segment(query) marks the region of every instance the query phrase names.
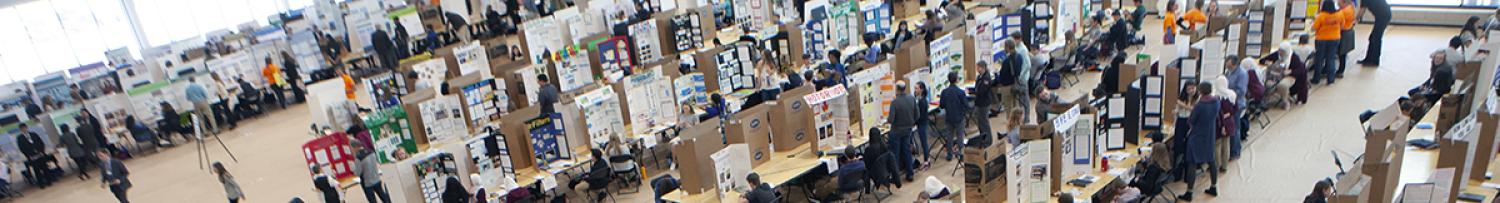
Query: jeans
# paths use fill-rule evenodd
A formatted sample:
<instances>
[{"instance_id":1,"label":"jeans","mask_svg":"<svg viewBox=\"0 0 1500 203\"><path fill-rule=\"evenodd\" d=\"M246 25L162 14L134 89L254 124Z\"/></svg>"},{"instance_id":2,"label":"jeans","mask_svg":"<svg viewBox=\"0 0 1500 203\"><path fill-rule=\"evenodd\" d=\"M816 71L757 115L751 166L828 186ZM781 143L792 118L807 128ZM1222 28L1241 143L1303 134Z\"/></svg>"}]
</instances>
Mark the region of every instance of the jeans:
<instances>
[{"instance_id":1,"label":"jeans","mask_svg":"<svg viewBox=\"0 0 1500 203\"><path fill-rule=\"evenodd\" d=\"M1368 37L1368 44L1365 59L1372 62L1376 62L1380 61L1382 43L1384 34L1392 18L1391 8L1387 1L1388 0L1367 0L1363 2L1375 19L1374 25Z\"/></svg>"},{"instance_id":2,"label":"jeans","mask_svg":"<svg viewBox=\"0 0 1500 203\"><path fill-rule=\"evenodd\" d=\"M362 186L363 192L368 202L374 203L377 199L384 203L392 203L391 199L383 184L384 183L376 183L372 186Z\"/></svg>"},{"instance_id":3,"label":"jeans","mask_svg":"<svg viewBox=\"0 0 1500 203\"><path fill-rule=\"evenodd\" d=\"M1314 74L1311 80L1314 85L1324 78L1328 80L1328 84L1334 83L1335 65L1337 65L1338 56L1337 52L1339 47L1339 42L1336 40L1318 40L1316 43L1316 53L1314 53L1316 61L1313 70Z\"/></svg>"},{"instance_id":4,"label":"jeans","mask_svg":"<svg viewBox=\"0 0 1500 203\"><path fill-rule=\"evenodd\" d=\"M965 136L965 128L966 122L962 119L950 119L945 121L948 128L943 136L944 136L947 141L945 144L949 150L945 157L950 158L957 157L960 153L962 140Z\"/></svg>"},{"instance_id":5,"label":"jeans","mask_svg":"<svg viewBox=\"0 0 1500 203\"><path fill-rule=\"evenodd\" d=\"M911 128L901 129L897 128L892 130L888 146L891 146L891 153L895 153L898 164L896 164L901 172L904 172L906 178L910 179L914 176L912 155L911 152Z\"/></svg>"}]
</instances>

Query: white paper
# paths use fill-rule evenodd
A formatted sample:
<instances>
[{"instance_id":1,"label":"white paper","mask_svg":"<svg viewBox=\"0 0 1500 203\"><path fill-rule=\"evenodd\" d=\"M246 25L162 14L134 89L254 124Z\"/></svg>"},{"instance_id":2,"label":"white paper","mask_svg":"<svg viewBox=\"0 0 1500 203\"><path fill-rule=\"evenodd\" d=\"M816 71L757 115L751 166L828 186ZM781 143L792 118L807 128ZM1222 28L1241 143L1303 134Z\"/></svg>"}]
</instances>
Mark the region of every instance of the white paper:
<instances>
[{"instance_id":1,"label":"white paper","mask_svg":"<svg viewBox=\"0 0 1500 203\"><path fill-rule=\"evenodd\" d=\"M1109 98L1108 101L1108 114L1109 118L1113 119L1124 118L1125 116L1125 112L1126 102L1124 98Z\"/></svg>"},{"instance_id":2,"label":"white paper","mask_svg":"<svg viewBox=\"0 0 1500 203\"><path fill-rule=\"evenodd\" d=\"M751 169L748 145L744 144L733 144L710 155L714 165L716 188L720 195L732 191L741 191L737 189L750 187L744 177L750 173Z\"/></svg>"}]
</instances>

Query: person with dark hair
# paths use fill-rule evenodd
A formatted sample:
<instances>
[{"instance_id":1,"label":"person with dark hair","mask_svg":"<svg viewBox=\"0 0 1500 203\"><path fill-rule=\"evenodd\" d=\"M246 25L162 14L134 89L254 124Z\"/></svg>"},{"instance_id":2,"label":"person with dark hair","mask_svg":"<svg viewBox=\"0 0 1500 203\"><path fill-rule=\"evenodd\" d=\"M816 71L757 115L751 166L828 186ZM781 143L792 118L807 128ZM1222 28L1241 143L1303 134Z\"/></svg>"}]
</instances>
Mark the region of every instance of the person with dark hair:
<instances>
[{"instance_id":1,"label":"person with dark hair","mask_svg":"<svg viewBox=\"0 0 1500 203\"><path fill-rule=\"evenodd\" d=\"M73 132L71 127L66 124L60 124L59 129L60 133L59 138L59 142L56 147L60 149L66 149L68 153L67 154L74 163L78 171L77 177L81 180L85 180L89 178L87 171L88 167L92 162L90 158L92 154L90 150L85 150L79 136ZM83 126L79 128L82 130Z\"/></svg>"},{"instance_id":2,"label":"person with dark hair","mask_svg":"<svg viewBox=\"0 0 1500 203\"><path fill-rule=\"evenodd\" d=\"M320 194L325 203L336 203L343 202L340 194L341 192L340 185L337 179L331 175L324 173L323 166L314 166L309 169L313 172L314 176L312 181L315 188Z\"/></svg>"},{"instance_id":3,"label":"person with dark hair","mask_svg":"<svg viewBox=\"0 0 1500 203\"><path fill-rule=\"evenodd\" d=\"M1101 78L1098 86L1105 95L1120 93L1118 85L1120 78L1119 70L1126 59L1123 54L1118 54L1112 58L1110 64L1102 72Z\"/></svg>"},{"instance_id":4,"label":"person with dark hair","mask_svg":"<svg viewBox=\"0 0 1500 203\"><path fill-rule=\"evenodd\" d=\"M1312 30L1314 30L1317 42L1315 57L1316 63L1312 69L1314 73L1311 80L1313 84L1319 83L1324 78L1329 79L1327 84L1332 85L1336 79L1334 75L1338 57L1339 40L1342 38L1341 33L1345 23L1343 16L1337 13L1338 8L1333 1L1323 1L1318 13L1312 25Z\"/></svg>"},{"instance_id":5,"label":"person with dark hair","mask_svg":"<svg viewBox=\"0 0 1500 203\"><path fill-rule=\"evenodd\" d=\"M395 55L395 50L396 48L384 25L376 25L377 29L370 34L370 40L380 67L392 70L398 69L398 56Z\"/></svg>"},{"instance_id":6,"label":"person with dark hair","mask_svg":"<svg viewBox=\"0 0 1500 203\"><path fill-rule=\"evenodd\" d=\"M940 109L942 109L947 127L946 131L949 132L945 136L949 140L951 145L965 138L966 113L968 109L966 97L966 93L958 86L962 83L957 73L950 73L947 77L950 85L943 89L939 97ZM945 160L950 160L957 155L957 150L950 150L950 153L945 155Z\"/></svg>"},{"instance_id":7,"label":"person with dark hair","mask_svg":"<svg viewBox=\"0 0 1500 203\"><path fill-rule=\"evenodd\" d=\"M447 203L449 202L462 203L470 202L472 195L464 185L459 180L456 176L451 176L446 179L445 186L441 195L442 202Z\"/></svg>"},{"instance_id":8,"label":"person with dark hair","mask_svg":"<svg viewBox=\"0 0 1500 203\"><path fill-rule=\"evenodd\" d=\"M21 123L18 129L20 133L16 138L19 150L25 158L25 163L28 168L27 170L33 178L35 184L42 188L48 187L54 179L52 175L46 171L48 171L47 163L54 159L52 156L46 153L46 147L44 138L29 129L29 125L25 123Z\"/></svg>"},{"instance_id":9,"label":"person with dark hair","mask_svg":"<svg viewBox=\"0 0 1500 203\"><path fill-rule=\"evenodd\" d=\"M1131 0L1137 7L1131 12L1129 23L1130 21L1131 26L1134 30L1139 31L1142 29L1141 26L1147 14L1147 10L1145 5L1142 0Z\"/></svg>"},{"instance_id":10,"label":"person with dark hair","mask_svg":"<svg viewBox=\"0 0 1500 203\"><path fill-rule=\"evenodd\" d=\"M971 114L971 119L975 120L981 136L989 136L993 131L988 121L992 105L997 102L997 92L995 92L996 86L1003 86L1002 89L1014 88L1016 75L1007 73L1011 73L1014 68L1004 70L1006 73L997 73L1001 76L996 76L997 72L992 70L986 62L981 61L977 63L978 70L973 89L974 107L969 113ZM1014 44L1014 42L1007 42L1007 44ZM952 83L956 86L959 83ZM1004 83L1009 81L1009 85Z\"/></svg>"},{"instance_id":11,"label":"person with dark hair","mask_svg":"<svg viewBox=\"0 0 1500 203\"><path fill-rule=\"evenodd\" d=\"M897 172L903 172L907 181L912 180L914 175L912 166L911 143L911 134L917 124L918 117L922 115L918 110L918 104L916 98L911 95L907 90L907 86L904 81L897 84L897 96L892 102L888 121L891 125L891 129L886 144L895 157L892 157L899 163L893 164L899 167L898 171L892 171L892 179L896 178ZM964 112L958 112L955 114L961 114Z\"/></svg>"},{"instance_id":12,"label":"person with dark hair","mask_svg":"<svg viewBox=\"0 0 1500 203\"><path fill-rule=\"evenodd\" d=\"M1168 0L1165 10L1160 12L1160 15L1164 18L1163 23L1163 40L1164 44L1175 44L1175 37L1177 33L1177 29L1182 26L1180 24L1181 20L1177 17L1178 5L1177 0Z\"/></svg>"},{"instance_id":13,"label":"person with dark hair","mask_svg":"<svg viewBox=\"0 0 1500 203\"><path fill-rule=\"evenodd\" d=\"M242 200L245 200L246 198L242 189L235 179L233 175L230 174L221 162L213 162L212 165L213 172L217 177L219 181L223 186L225 190L226 196L228 199L229 203L237 203Z\"/></svg>"},{"instance_id":14,"label":"person with dark hair","mask_svg":"<svg viewBox=\"0 0 1500 203\"><path fill-rule=\"evenodd\" d=\"M1346 67L1347 67L1348 55L1355 47L1355 32L1354 28L1358 23L1358 12L1354 0L1340 0L1340 8L1337 13L1342 17L1345 23L1341 30L1340 46L1338 52L1338 66L1334 77L1339 78L1343 78ZM1477 16L1472 20L1477 21Z\"/></svg>"},{"instance_id":15,"label":"person with dark hair","mask_svg":"<svg viewBox=\"0 0 1500 203\"><path fill-rule=\"evenodd\" d=\"M1182 18L1178 19L1178 23L1180 26L1183 21L1187 23L1186 29L1192 31L1196 31L1199 24L1207 24L1208 17L1203 10L1204 8L1205 10L1204 3L1205 0L1195 0L1193 4L1189 11L1182 16Z\"/></svg>"},{"instance_id":16,"label":"person with dark hair","mask_svg":"<svg viewBox=\"0 0 1500 203\"><path fill-rule=\"evenodd\" d=\"M776 201L776 197L775 192L771 185L760 180L760 177L757 173L751 172L746 177L747 182L751 185L752 189L746 194L743 195L748 203L772 203Z\"/></svg>"},{"instance_id":17,"label":"person with dark hair","mask_svg":"<svg viewBox=\"0 0 1500 203\"><path fill-rule=\"evenodd\" d=\"M102 182L101 187L107 186L117 200L122 203L129 203L127 196L128 191L132 186L131 182L127 177L131 174L122 161L114 158L106 150L97 150L95 153L101 164L100 176Z\"/></svg>"},{"instance_id":18,"label":"person with dark hair","mask_svg":"<svg viewBox=\"0 0 1500 203\"><path fill-rule=\"evenodd\" d=\"M1471 46L1473 42L1480 37L1479 32L1480 18L1476 16L1470 16L1462 27L1458 36L1462 39L1465 47Z\"/></svg>"},{"instance_id":19,"label":"person with dark hair","mask_svg":"<svg viewBox=\"0 0 1500 203\"><path fill-rule=\"evenodd\" d=\"M274 63L271 57L266 57L264 60L265 64L262 70L262 75L266 81L266 83L270 90L268 93L271 94L271 98L263 98L271 100L284 109L286 106L285 99L282 93L286 83L285 79L280 68Z\"/></svg>"},{"instance_id":20,"label":"person with dark hair","mask_svg":"<svg viewBox=\"0 0 1500 203\"><path fill-rule=\"evenodd\" d=\"M541 109L540 114L538 117L550 115L555 112L554 106L559 100L559 96L560 92L557 87L552 85L547 75L537 75L537 81L540 89L537 95L538 97L536 100Z\"/></svg>"},{"instance_id":21,"label":"person with dark hair","mask_svg":"<svg viewBox=\"0 0 1500 203\"><path fill-rule=\"evenodd\" d=\"M931 161L929 137L929 130L931 130L932 120L928 115L930 111L929 100L930 94L926 84L923 82L917 82L912 90L913 96L916 100L917 133L920 139L918 145L922 148L919 152L923 157L923 166L917 168L925 168L930 165Z\"/></svg>"},{"instance_id":22,"label":"person with dark hair","mask_svg":"<svg viewBox=\"0 0 1500 203\"><path fill-rule=\"evenodd\" d=\"M356 176L360 178L360 186L362 187L365 198L370 202L375 202L379 200L384 203L392 203L391 199L383 184L378 166L380 161L377 154L371 149L361 147L355 156L357 160L355 165L352 170Z\"/></svg>"},{"instance_id":23,"label":"person with dark hair","mask_svg":"<svg viewBox=\"0 0 1500 203\"><path fill-rule=\"evenodd\" d=\"M410 35L405 27L402 23L394 23L394 36L392 36L394 43L396 47L396 54L399 59L403 59L407 58L411 56L410 39Z\"/></svg>"},{"instance_id":24,"label":"person with dark hair","mask_svg":"<svg viewBox=\"0 0 1500 203\"><path fill-rule=\"evenodd\" d=\"M1428 101L1437 101L1444 95L1450 92L1455 81L1455 68L1444 61L1446 54L1442 53L1434 53L1431 57L1433 61L1431 71L1429 78L1418 90L1427 90L1418 92L1424 92L1420 95Z\"/></svg>"},{"instance_id":25,"label":"person with dark hair","mask_svg":"<svg viewBox=\"0 0 1500 203\"><path fill-rule=\"evenodd\" d=\"M1368 39L1367 52L1364 59L1360 60L1358 64L1369 66L1379 66L1383 37L1392 17L1391 7L1386 0L1363 0L1361 6L1369 10L1374 17L1375 22Z\"/></svg>"},{"instance_id":26,"label":"person with dark hair","mask_svg":"<svg viewBox=\"0 0 1500 203\"><path fill-rule=\"evenodd\" d=\"M710 96L710 102L706 108L705 106L705 113L700 116L700 121L705 121L717 117L726 117L727 121L727 109L724 98L720 93L715 93Z\"/></svg>"},{"instance_id":27,"label":"person with dark hair","mask_svg":"<svg viewBox=\"0 0 1500 203\"><path fill-rule=\"evenodd\" d=\"M1458 36L1450 38L1447 48L1441 51L1445 56L1443 61L1447 66L1456 67L1466 60L1463 49L1463 40Z\"/></svg>"},{"instance_id":28,"label":"person with dark hair","mask_svg":"<svg viewBox=\"0 0 1500 203\"><path fill-rule=\"evenodd\" d=\"M1187 174L1186 182L1188 187L1187 191L1177 198L1192 201L1193 186L1197 179L1198 169L1204 165L1208 165L1207 169L1211 174L1211 187L1204 192L1210 195L1217 195L1216 185L1219 171L1218 163L1214 162L1215 144L1218 127L1219 106L1220 101L1212 95L1214 87L1208 82L1200 82L1197 86L1198 101L1194 104L1187 121L1191 127L1187 132L1185 152L1187 156L1183 168Z\"/></svg>"},{"instance_id":29,"label":"person with dark hair","mask_svg":"<svg viewBox=\"0 0 1500 203\"><path fill-rule=\"evenodd\" d=\"M169 135L176 134L183 136L187 140L193 139L185 132L186 130L181 122L181 116L169 102L162 102L158 104L160 109L159 113L162 118L159 129L163 132L163 136L167 136L165 140L171 140Z\"/></svg>"},{"instance_id":30,"label":"person with dark hair","mask_svg":"<svg viewBox=\"0 0 1500 203\"><path fill-rule=\"evenodd\" d=\"M1333 186L1332 182L1325 179L1326 180L1321 180L1316 183L1312 192L1304 198L1303 203L1327 203L1328 197L1332 195L1333 191Z\"/></svg>"}]
</instances>

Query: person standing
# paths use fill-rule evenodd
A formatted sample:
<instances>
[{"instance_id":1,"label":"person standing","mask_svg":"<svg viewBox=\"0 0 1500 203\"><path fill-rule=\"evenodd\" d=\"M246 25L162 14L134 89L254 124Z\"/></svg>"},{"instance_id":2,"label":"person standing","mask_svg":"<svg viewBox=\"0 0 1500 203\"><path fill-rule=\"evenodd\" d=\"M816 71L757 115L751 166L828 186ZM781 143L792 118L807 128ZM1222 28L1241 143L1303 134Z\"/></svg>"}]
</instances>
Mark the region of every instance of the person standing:
<instances>
[{"instance_id":1,"label":"person standing","mask_svg":"<svg viewBox=\"0 0 1500 203\"><path fill-rule=\"evenodd\" d=\"M223 124L228 126L228 129L233 129L237 127L237 120L239 119L236 112L231 107L234 98L225 87L233 84L224 82L219 75L212 75L213 83L213 90L214 97L211 97L211 107L216 112L214 115L215 119Z\"/></svg>"},{"instance_id":2,"label":"person standing","mask_svg":"<svg viewBox=\"0 0 1500 203\"><path fill-rule=\"evenodd\" d=\"M890 117L888 121L891 125L891 129L887 145L900 163L896 164L899 168L900 172L905 172L907 181L912 180L913 174L912 160L910 151L911 145L911 133L917 123L917 119L921 115L918 111L918 104L916 99L907 90L906 83L902 82L897 84L897 95L890 107Z\"/></svg>"},{"instance_id":3,"label":"person standing","mask_svg":"<svg viewBox=\"0 0 1500 203\"><path fill-rule=\"evenodd\" d=\"M1007 44L1014 44L1013 49L1007 50L1015 50L1010 56L1020 60L1006 63L1001 66L1012 66L1016 67L1012 72L1015 76L1015 81L1016 85L1009 89L1002 89L999 91L1010 91L1012 100L1014 100L1015 106L1020 108L1024 111L1029 111L1030 107L1029 103L1031 92L1031 79L1033 75L1032 70L1037 68L1032 65L1032 55L1028 46L1023 43L1016 42ZM1013 34L1010 41L1021 40Z\"/></svg>"},{"instance_id":4,"label":"person standing","mask_svg":"<svg viewBox=\"0 0 1500 203\"><path fill-rule=\"evenodd\" d=\"M97 150L96 153L101 164L101 188L108 187L118 201L122 203L129 203L127 196L128 190L133 186L128 178L130 172L123 162L110 156L108 152L104 150Z\"/></svg>"},{"instance_id":5,"label":"person standing","mask_svg":"<svg viewBox=\"0 0 1500 203\"><path fill-rule=\"evenodd\" d=\"M199 123L195 126L202 128L205 133L209 133L218 134L219 130L217 126L215 118L211 115L215 114L212 108L210 107L206 88L205 89L201 83L196 82L196 78L188 77L189 85L186 89L185 93L187 100L193 103L195 112L192 114L199 119Z\"/></svg>"},{"instance_id":6,"label":"person standing","mask_svg":"<svg viewBox=\"0 0 1500 203\"><path fill-rule=\"evenodd\" d=\"M378 158L372 150L368 149L361 149L359 153L355 156L358 159L353 171L360 178L360 182L366 199L370 202L375 202L377 199L385 203L391 203L391 199L383 184L378 167Z\"/></svg>"},{"instance_id":7,"label":"person standing","mask_svg":"<svg viewBox=\"0 0 1500 203\"><path fill-rule=\"evenodd\" d=\"M948 133L946 136L948 141L947 146L953 149L957 149L957 143L965 137L965 123L966 114L968 108L965 93L959 86L960 82L957 73L949 73L948 80L950 85L943 89L939 96L939 106L943 111L944 117ZM945 155L945 160L950 160L959 154L958 150L949 150L949 153Z\"/></svg>"},{"instance_id":8,"label":"person standing","mask_svg":"<svg viewBox=\"0 0 1500 203\"><path fill-rule=\"evenodd\" d=\"M1181 167L1186 171L1188 190L1178 198L1184 200L1192 200L1192 191L1198 173L1196 169L1204 165L1209 165L1210 177L1212 185L1216 185L1219 171L1214 160L1214 154L1215 140L1218 128L1219 102L1212 94L1213 88L1209 82L1200 82L1197 86L1197 94L1198 100L1193 107L1187 121L1191 127L1187 132L1185 152L1187 156L1185 163L1186 167ZM1217 195L1216 187L1211 186L1205 193L1212 195Z\"/></svg>"},{"instance_id":9,"label":"person standing","mask_svg":"<svg viewBox=\"0 0 1500 203\"><path fill-rule=\"evenodd\" d=\"M1164 11L1159 14L1163 17L1163 44L1175 44L1177 30L1181 25L1179 24L1180 20L1176 14L1178 6L1176 0L1169 0Z\"/></svg>"},{"instance_id":10,"label":"person standing","mask_svg":"<svg viewBox=\"0 0 1500 203\"><path fill-rule=\"evenodd\" d=\"M465 203L470 201L472 196L467 189L459 180L456 176L449 176L446 181L445 187L444 187L440 197L443 203Z\"/></svg>"},{"instance_id":11,"label":"person standing","mask_svg":"<svg viewBox=\"0 0 1500 203\"><path fill-rule=\"evenodd\" d=\"M86 172L88 167L92 162L89 157L92 155L91 151L84 150L83 145L78 135L74 133L69 125L65 124L59 125L60 134L58 148L62 148L67 150L69 156L74 163L78 171L78 179L83 180L89 179L88 173Z\"/></svg>"},{"instance_id":12,"label":"person standing","mask_svg":"<svg viewBox=\"0 0 1500 203\"><path fill-rule=\"evenodd\" d=\"M537 105L541 106L540 116L550 115L555 112L554 106L559 100L559 96L560 92L557 87L553 86L547 76L545 74L536 76L540 89L537 95Z\"/></svg>"},{"instance_id":13,"label":"person standing","mask_svg":"<svg viewBox=\"0 0 1500 203\"><path fill-rule=\"evenodd\" d=\"M391 70L396 70L398 65L397 63L398 59L395 52L396 48L390 36L387 32L385 26L381 25L378 29L371 33L370 39L371 43L381 67Z\"/></svg>"},{"instance_id":14,"label":"person standing","mask_svg":"<svg viewBox=\"0 0 1500 203\"><path fill-rule=\"evenodd\" d=\"M22 122L19 126L20 135L16 138L16 142L19 143L19 149L26 159L27 170L35 180L36 185L42 188L50 187L52 179L47 166L47 162L53 157L46 153L46 147L43 138L29 129L29 125Z\"/></svg>"},{"instance_id":15,"label":"person standing","mask_svg":"<svg viewBox=\"0 0 1500 203\"><path fill-rule=\"evenodd\" d=\"M1194 1L1193 7L1178 20L1178 24L1181 24L1181 22L1186 22L1188 23L1186 27L1189 31L1196 31L1199 24L1206 24L1208 19L1207 15L1201 10L1204 9L1204 0Z\"/></svg>"},{"instance_id":16,"label":"person standing","mask_svg":"<svg viewBox=\"0 0 1500 203\"><path fill-rule=\"evenodd\" d=\"M1000 82L996 83L995 71L991 70L986 62L981 61L977 63L978 69L978 75L975 81L973 94L974 100L974 108L970 111L971 115L971 119L975 120L981 136L986 136L991 134L992 130L988 120L992 104L996 102L997 93L994 91L997 85L1003 86L1002 89L1006 89L1015 85L1015 75L1006 73L1013 73L1015 69L1005 70L999 78Z\"/></svg>"},{"instance_id":17,"label":"person standing","mask_svg":"<svg viewBox=\"0 0 1500 203\"><path fill-rule=\"evenodd\" d=\"M347 99L351 101L356 101L357 97L357 86L355 82L352 77L345 70L340 68L341 69L336 69L336 73L340 78L343 83L344 87L344 93ZM371 98L374 99L379 99L377 98Z\"/></svg>"},{"instance_id":18,"label":"person standing","mask_svg":"<svg viewBox=\"0 0 1500 203\"><path fill-rule=\"evenodd\" d=\"M924 82L917 82L914 89L914 96L916 100L915 107L917 111L915 116L917 117L917 133L920 138L920 143L918 144L921 148L920 154L923 155L923 169L930 165L931 161L929 137L929 130L931 130L932 120L928 115L930 111L930 105L929 93L927 86Z\"/></svg>"},{"instance_id":19,"label":"person standing","mask_svg":"<svg viewBox=\"0 0 1500 203\"><path fill-rule=\"evenodd\" d=\"M1345 70L1347 66L1348 55L1355 47L1355 34L1354 27L1359 23L1357 18L1359 14L1353 0L1341 0L1339 5L1342 7L1338 10L1338 12L1345 22L1340 34L1340 44L1338 54L1338 67L1335 73L1335 78L1343 78ZM1240 95L1244 95L1242 91Z\"/></svg>"},{"instance_id":20,"label":"person standing","mask_svg":"<svg viewBox=\"0 0 1500 203\"><path fill-rule=\"evenodd\" d=\"M1324 78L1328 79L1328 85L1334 84L1335 79L1334 75L1335 69L1333 66L1337 65L1339 42L1342 38L1341 33L1345 23L1343 17L1337 13L1338 8L1333 1L1323 1L1315 20L1312 25L1312 30L1315 30L1316 47L1314 71L1312 79L1313 84L1319 83Z\"/></svg>"},{"instance_id":21,"label":"person standing","mask_svg":"<svg viewBox=\"0 0 1500 203\"><path fill-rule=\"evenodd\" d=\"M221 162L212 162L213 171L216 175L219 181L223 186L229 203L237 203L242 200L246 200L243 190L234 178L234 176L230 174Z\"/></svg>"},{"instance_id":22,"label":"person standing","mask_svg":"<svg viewBox=\"0 0 1500 203\"><path fill-rule=\"evenodd\" d=\"M1392 12L1387 0L1364 0L1364 4L1359 5L1369 10L1375 19L1374 25L1369 35L1368 40L1367 52L1364 59L1360 60L1359 64L1367 66L1379 66L1383 39L1384 34L1392 18Z\"/></svg>"},{"instance_id":23,"label":"person standing","mask_svg":"<svg viewBox=\"0 0 1500 203\"><path fill-rule=\"evenodd\" d=\"M86 108L82 108L79 113L76 119L82 129L74 131L78 133L80 141L83 145L84 153L88 153L98 149L109 141L103 136L104 131L100 122L96 117L92 115L91 111Z\"/></svg>"},{"instance_id":24,"label":"person standing","mask_svg":"<svg viewBox=\"0 0 1500 203\"><path fill-rule=\"evenodd\" d=\"M300 66L292 55L285 51L281 51L282 61L282 67L284 67L284 77L288 84L292 92L291 103L299 103L305 101L305 85L302 81L302 78L300 70Z\"/></svg>"},{"instance_id":25,"label":"person standing","mask_svg":"<svg viewBox=\"0 0 1500 203\"><path fill-rule=\"evenodd\" d=\"M282 95L283 88L285 83L283 76L282 78L281 69L276 65L275 65L271 57L267 57L263 60L265 61L265 66L261 71L267 82L267 86L271 89L272 98L266 98L271 99L280 107L284 109L285 107L284 98Z\"/></svg>"},{"instance_id":26,"label":"person standing","mask_svg":"<svg viewBox=\"0 0 1500 203\"><path fill-rule=\"evenodd\" d=\"M315 166L310 169L314 172L313 183L315 188L321 195L325 203L342 203L341 192L339 188L340 185L336 179L328 174L325 174L321 166Z\"/></svg>"}]
</instances>

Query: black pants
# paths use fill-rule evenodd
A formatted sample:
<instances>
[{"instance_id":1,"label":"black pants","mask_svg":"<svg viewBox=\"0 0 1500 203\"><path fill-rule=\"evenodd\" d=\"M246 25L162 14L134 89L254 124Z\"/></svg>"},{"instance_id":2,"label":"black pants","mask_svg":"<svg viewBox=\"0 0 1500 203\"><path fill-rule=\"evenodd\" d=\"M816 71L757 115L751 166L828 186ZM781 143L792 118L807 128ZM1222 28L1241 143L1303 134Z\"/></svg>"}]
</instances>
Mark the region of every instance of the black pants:
<instances>
[{"instance_id":1,"label":"black pants","mask_svg":"<svg viewBox=\"0 0 1500 203\"><path fill-rule=\"evenodd\" d=\"M238 198L232 198L227 202L232 203L238 203L240 199Z\"/></svg>"},{"instance_id":2,"label":"black pants","mask_svg":"<svg viewBox=\"0 0 1500 203\"><path fill-rule=\"evenodd\" d=\"M378 183L374 186L362 186L363 192L365 196L367 201L372 203L376 202L377 198L384 203L392 203L389 195L385 188L383 183Z\"/></svg>"},{"instance_id":3,"label":"black pants","mask_svg":"<svg viewBox=\"0 0 1500 203\"><path fill-rule=\"evenodd\" d=\"M121 203L129 203L129 200L127 198L128 189L116 185L112 185L108 187L117 200Z\"/></svg>"},{"instance_id":4,"label":"black pants","mask_svg":"<svg viewBox=\"0 0 1500 203\"><path fill-rule=\"evenodd\" d=\"M218 126L236 126L238 119L239 119L234 110L229 107L226 100L222 100L215 103L210 104L211 108L213 109L215 120L221 124Z\"/></svg>"},{"instance_id":5,"label":"black pants","mask_svg":"<svg viewBox=\"0 0 1500 203\"><path fill-rule=\"evenodd\" d=\"M1183 179L1187 186L1186 194L1191 194L1194 189L1194 185L1197 179L1199 173L1197 169L1204 165L1204 164L1187 164L1187 167L1182 167L1186 174L1186 179ZM1206 164L1208 167L1208 169L1203 169L1209 171L1210 175L1211 184L1210 186L1211 188L1216 186L1219 173L1219 168L1218 164L1214 161L1208 161Z\"/></svg>"},{"instance_id":6,"label":"black pants","mask_svg":"<svg viewBox=\"0 0 1500 203\"><path fill-rule=\"evenodd\" d=\"M1364 60L1374 62L1380 61L1382 43L1384 34L1392 18L1391 8L1386 0L1365 0L1364 4L1375 18L1375 23L1369 35L1368 40L1367 53Z\"/></svg>"},{"instance_id":7,"label":"black pants","mask_svg":"<svg viewBox=\"0 0 1500 203\"><path fill-rule=\"evenodd\" d=\"M70 157L74 162L77 166L78 174L79 177L89 177L87 170L92 166L95 165L95 162L91 156L83 155L85 156L80 156Z\"/></svg>"},{"instance_id":8,"label":"black pants","mask_svg":"<svg viewBox=\"0 0 1500 203\"><path fill-rule=\"evenodd\" d=\"M291 98L292 102L290 103L301 103L306 101L306 97L305 84L297 85L299 84L290 84L290 88L293 95ZM288 79L291 80L298 80L300 83L300 79Z\"/></svg>"},{"instance_id":9,"label":"black pants","mask_svg":"<svg viewBox=\"0 0 1500 203\"><path fill-rule=\"evenodd\" d=\"M273 102L281 108L283 109L286 108L286 101L282 93L284 89L281 85L271 85L270 87L271 91L267 93L271 94L271 97L262 99L268 99Z\"/></svg>"},{"instance_id":10,"label":"black pants","mask_svg":"<svg viewBox=\"0 0 1500 203\"><path fill-rule=\"evenodd\" d=\"M54 178L49 167L48 168L47 163L52 161L52 157L49 155L44 155L38 158L26 161L26 163L28 170L35 184L44 188L51 185Z\"/></svg>"}]
</instances>

